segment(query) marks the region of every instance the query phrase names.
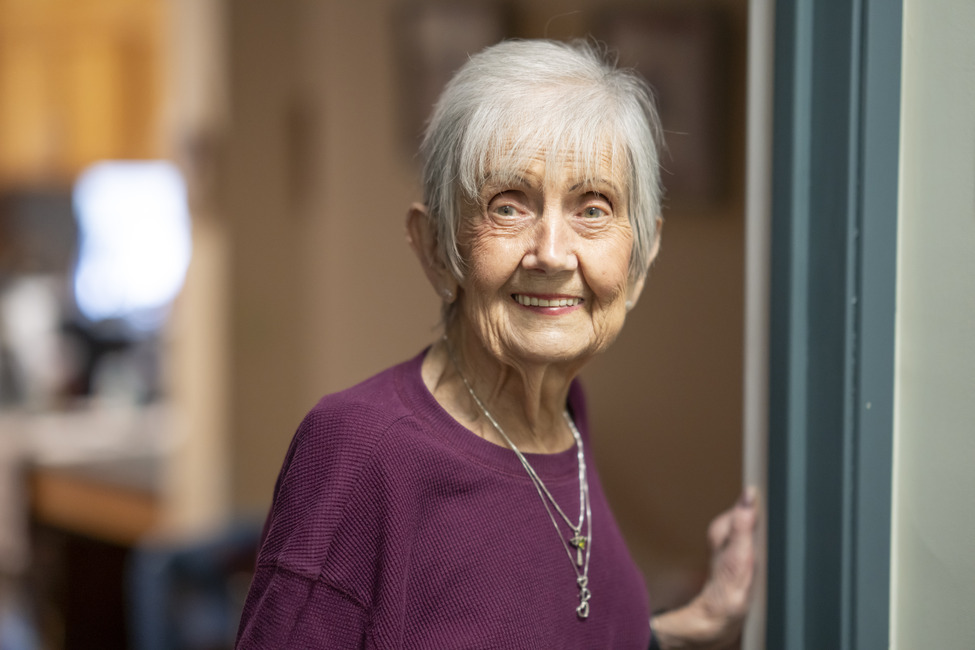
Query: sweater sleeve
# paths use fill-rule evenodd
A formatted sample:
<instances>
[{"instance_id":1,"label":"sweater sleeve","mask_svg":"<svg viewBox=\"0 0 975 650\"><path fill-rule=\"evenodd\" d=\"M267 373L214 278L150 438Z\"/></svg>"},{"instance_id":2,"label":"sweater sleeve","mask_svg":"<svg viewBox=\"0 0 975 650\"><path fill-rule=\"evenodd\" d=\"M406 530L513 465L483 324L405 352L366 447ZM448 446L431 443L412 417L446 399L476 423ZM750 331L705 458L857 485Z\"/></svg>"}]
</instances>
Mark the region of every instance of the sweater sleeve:
<instances>
[{"instance_id":1,"label":"sweater sleeve","mask_svg":"<svg viewBox=\"0 0 975 650\"><path fill-rule=\"evenodd\" d=\"M343 522L354 495L366 499L370 496L355 488L390 420L386 413L372 405L326 398L304 418L295 435L278 477L256 567L238 629L237 648L368 648L367 631L370 620L365 588L354 589L345 575L325 572L328 556L341 565L342 554L334 552L336 535L344 539ZM372 508L353 509L353 514L373 513ZM361 559L371 567L376 554Z\"/></svg>"},{"instance_id":2,"label":"sweater sleeve","mask_svg":"<svg viewBox=\"0 0 975 650\"><path fill-rule=\"evenodd\" d=\"M265 650L271 648L300 648L345 649L366 647L367 613L356 601L319 578L314 580L275 566L259 566L255 574L249 597L243 613L236 645L237 650Z\"/></svg>"}]
</instances>

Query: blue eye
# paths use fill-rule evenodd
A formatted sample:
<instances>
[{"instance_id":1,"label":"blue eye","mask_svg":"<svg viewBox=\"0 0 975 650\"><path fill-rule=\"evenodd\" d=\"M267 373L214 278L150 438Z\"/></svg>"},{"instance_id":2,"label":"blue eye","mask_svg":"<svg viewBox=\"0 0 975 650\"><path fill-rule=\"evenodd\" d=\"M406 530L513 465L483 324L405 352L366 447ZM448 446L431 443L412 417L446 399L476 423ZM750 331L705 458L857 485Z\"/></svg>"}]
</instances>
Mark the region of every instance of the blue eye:
<instances>
[{"instance_id":1,"label":"blue eye","mask_svg":"<svg viewBox=\"0 0 975 650\"><path fill-rule=\"evenodd\" d=\"M503 204L494 208L493 211L496 214L503 217L513 217L517 215L517 211L515 207L511 205Z\"/></svg>"},{"instance_id":2,"label":"blue eye","mask_svg":"<svg viewBox=\"0 0 975 650\"><path fill-rule=\"evenodd\" d=\"M607 215L607 213L602 209L596 206L590 206L585 208L583 212L584 216L591 218L599 218Z\"/></svg>"}]
</instances>

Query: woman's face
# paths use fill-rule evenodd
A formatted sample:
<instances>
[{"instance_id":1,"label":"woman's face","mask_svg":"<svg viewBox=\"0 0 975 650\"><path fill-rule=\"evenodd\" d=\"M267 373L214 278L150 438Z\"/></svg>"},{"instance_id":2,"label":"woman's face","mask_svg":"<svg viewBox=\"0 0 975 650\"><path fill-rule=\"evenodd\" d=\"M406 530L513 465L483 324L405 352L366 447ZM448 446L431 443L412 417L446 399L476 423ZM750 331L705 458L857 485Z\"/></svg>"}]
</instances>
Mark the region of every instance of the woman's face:
<instances>
[{"instance_id":1,"label":"woman's face","mask_svg":"<svg viewBox=\"0 0 975 650\"><path fill-rule=\"evenodd\" d=\"M459 238L460 253L468 265L459 297L460 326L471 329L494 357L509 363L549 363L584 359L605 349L616 337L624 322L628 297L635 298L640 286L630 287L628 272L633 237L626 207L625 175L614 169L608 155L601 157L595 174L585 175L571 158L557 168L547 168L544 150L521 169L490 170L479 196L465 210Z\"/></svg>"}]
</instances>

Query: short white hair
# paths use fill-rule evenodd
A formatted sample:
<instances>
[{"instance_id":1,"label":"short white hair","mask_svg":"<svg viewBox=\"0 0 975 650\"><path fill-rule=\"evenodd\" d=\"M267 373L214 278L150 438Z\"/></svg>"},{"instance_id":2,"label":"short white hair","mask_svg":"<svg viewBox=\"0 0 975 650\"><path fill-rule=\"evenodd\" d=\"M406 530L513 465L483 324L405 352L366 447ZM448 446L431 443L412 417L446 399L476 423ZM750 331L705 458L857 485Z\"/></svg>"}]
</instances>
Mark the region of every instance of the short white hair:
<instances>
[{"instance_id":1,"label":"short white hair","mask_svg":"<svg viewBox=\"0 0 975 650\"><path fill-rule=\"evenodd\" d=\"M617 68L604 52L585 40L568 43L545 40L510 40L496 44L471 57L446 86L435 107L422 142L424 200L436 230L442 260L458 279L464 278L464 264L456 244L463 204L475 200L492 168L513 169L544 150L549 164L568 152L590 178L595 176L600 156L609 151L612 167L622 166L628 214L634 236L629 269L630 278L643 277L651 259L661 201L659 150L662 144L659 120L650 87L634 72Z\"/></svg>"}]
</instances>

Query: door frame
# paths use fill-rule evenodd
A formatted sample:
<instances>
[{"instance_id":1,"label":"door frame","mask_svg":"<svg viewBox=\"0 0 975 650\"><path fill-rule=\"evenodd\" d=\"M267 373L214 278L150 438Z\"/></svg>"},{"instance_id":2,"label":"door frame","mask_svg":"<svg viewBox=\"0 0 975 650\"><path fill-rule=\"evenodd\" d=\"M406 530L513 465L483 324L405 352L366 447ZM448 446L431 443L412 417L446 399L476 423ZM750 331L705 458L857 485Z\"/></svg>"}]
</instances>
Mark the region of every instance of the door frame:
<instances>
[{"instance_id":1,"label":"door frame","mask_svg":"<svg viewBox=\"0 0 975 650\"><path fill-rule=\"evenodd\" d=\"M766 377L759 371L746 380L746 458L766 456L768 533L765 646L790 650L887 648L889 636L891 487L893 451L893 384L902 21L902 3L889 0L774 0L753 0L750 11L774 16L770 75L771 135L764 161L762 147L749 148L749 175L765 173L771 182L763 203L760 183L750 183L748 214L748 258L759 268L766 259L767 277L749 282L750 303L746 325L747 357L768 359ZM767 422L749 421L749 398L764 391ZM767 349L755 354L753 333L765 328ZM749 112L761 114L762 93L751 92ZM750 130L763 128L758 119L749 118ZM751 29L750 39L763 38L758 29ZM753 435L763 427L768 437Z\"/></svg>"}]
</instances>

